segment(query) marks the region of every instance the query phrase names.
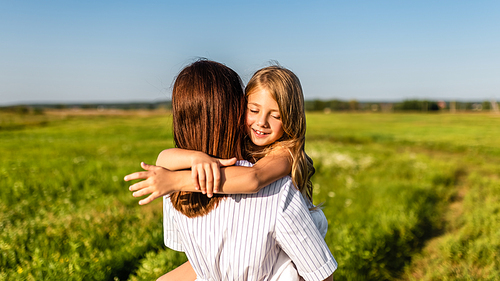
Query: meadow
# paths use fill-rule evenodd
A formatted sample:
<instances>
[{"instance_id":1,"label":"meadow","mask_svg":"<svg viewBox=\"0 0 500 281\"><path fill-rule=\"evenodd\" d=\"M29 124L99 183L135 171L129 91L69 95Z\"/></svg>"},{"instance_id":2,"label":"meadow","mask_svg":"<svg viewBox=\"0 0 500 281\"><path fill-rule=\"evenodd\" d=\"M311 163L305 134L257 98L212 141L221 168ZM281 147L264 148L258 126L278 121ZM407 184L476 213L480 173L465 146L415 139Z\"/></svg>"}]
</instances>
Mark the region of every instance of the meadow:
<instances>
[{"instance_id":1,"label":"meadow","mask_svg":"<svg viewBox=\"0 0 500 281\"><path fill-rule=\"evenodd\" d=\"M315 203L321 203L329 224L326 241L339 265L334 280L500 280L500 115L485 113L438 114L396 113L309 113L306 151L315 161L316 173L313 178ZM123 182L123 176L140 169L139 162L154 163L160 150L173 146L170 115L163 111L95 112L65 112L34 114L0 113L0 280L153 280L186 260L185 255L163 247L161 201L157 200L146 206L140 206L128 190L129 183Z\"/></svg>"}]
</instances>

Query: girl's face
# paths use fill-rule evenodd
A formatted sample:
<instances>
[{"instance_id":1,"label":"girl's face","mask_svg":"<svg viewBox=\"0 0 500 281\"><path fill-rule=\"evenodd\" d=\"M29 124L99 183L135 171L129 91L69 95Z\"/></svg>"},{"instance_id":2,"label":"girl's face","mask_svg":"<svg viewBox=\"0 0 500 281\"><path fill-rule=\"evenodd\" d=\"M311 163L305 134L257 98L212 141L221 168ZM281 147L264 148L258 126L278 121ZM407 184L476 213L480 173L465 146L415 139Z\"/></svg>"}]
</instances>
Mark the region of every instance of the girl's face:
<instances>
[{"instance_id":1,"label":"girl's face","mask_svg":"<svg viewBox=\"0 0 500 281\"><path fill-rule=\"evenodd\" d=\"M246 125L247 133L254 144L258 146L265 146L271 144L280 139L284 132L282 126L282 122L280 116L278 104L265 89L258 89L247 96Z\"/></svg>"}]
</instances>

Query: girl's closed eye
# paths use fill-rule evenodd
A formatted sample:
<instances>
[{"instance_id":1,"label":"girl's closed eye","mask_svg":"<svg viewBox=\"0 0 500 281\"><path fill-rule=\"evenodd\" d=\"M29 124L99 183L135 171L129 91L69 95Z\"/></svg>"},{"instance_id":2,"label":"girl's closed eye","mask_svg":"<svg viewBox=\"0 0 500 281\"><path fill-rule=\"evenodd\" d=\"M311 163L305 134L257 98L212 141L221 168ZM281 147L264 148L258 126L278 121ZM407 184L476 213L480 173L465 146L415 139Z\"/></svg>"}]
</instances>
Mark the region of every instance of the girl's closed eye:
<instances>
[{"instance_id":1,"label":"girl's closed eye","mask_svg":"<svg viewBox=\"0 0 500 281\"><path fill-rule=\"evenodd\" d=\"M254 114L259 113L259 108L255 107L257 106L249 105L247 108L247 112L254 113Z\"/></svg>"}]
</instances>

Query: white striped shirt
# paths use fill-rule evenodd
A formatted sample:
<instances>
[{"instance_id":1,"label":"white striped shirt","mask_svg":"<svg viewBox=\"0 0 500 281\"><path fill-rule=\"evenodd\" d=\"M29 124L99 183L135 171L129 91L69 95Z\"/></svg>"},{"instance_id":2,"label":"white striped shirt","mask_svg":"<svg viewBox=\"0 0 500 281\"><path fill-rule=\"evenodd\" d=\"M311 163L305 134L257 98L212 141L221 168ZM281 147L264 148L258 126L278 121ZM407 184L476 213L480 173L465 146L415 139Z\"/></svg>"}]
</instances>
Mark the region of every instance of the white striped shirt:
<instances>
[{"instance_id":1,"label":"white striped shirt","mask_svg":"<svg viewBox=\"0 0 500 281\"><path fill-rule=\"evenodd\" d=\"M331 254L323 238L314 224L304 199L299 191L293 186L291 178L287 176L273 183L254 194L228 195L225 199L221 200L216 208L203 217L188 218L173 208L168 195L164 200L164 233L165 245L173 250L185 252L199 280L268 280L279 255L282 250L289 256L296 266L299 273L305 280L323 280L332 274L337 267L337 263ZM244 160L238 163L247 166L252 165Z\"/></svg>"}]
</instances>

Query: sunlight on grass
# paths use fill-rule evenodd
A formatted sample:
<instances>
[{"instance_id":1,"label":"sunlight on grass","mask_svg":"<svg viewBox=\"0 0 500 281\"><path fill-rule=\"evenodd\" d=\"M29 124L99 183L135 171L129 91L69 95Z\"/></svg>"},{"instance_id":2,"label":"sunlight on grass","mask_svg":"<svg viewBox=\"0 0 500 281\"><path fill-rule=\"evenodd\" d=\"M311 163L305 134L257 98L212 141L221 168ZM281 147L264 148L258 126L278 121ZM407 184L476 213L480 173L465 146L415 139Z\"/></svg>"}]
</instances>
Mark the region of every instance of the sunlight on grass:
<instances>
[{"instance_id":1,"label":"sunlight on grass","mask_svg":"<svg viewBox=\"0 0 500 281\"><path fill-rule=\"evenodd\" d=\"M477 279L494 280L500 273L499 257L500 249L500 189L500 159L500 117L486 114L308 114L307 151L314 161L317 172L313 178L315 204L322 203L329 225L326 241L340 266L334 276L336 280L404 280ZM21 116L2 114L0 126L0 208L0 280L149 280L157 278L185 261L185 255L167 249L163 246L161 200L142 208L131 195L122 176L138 170L140 161L153 163L161 150L172 146L171 117L167 114L123 114L114 116L86 115L77 116L35 115Z\"/></svg>"}]
</instances>

